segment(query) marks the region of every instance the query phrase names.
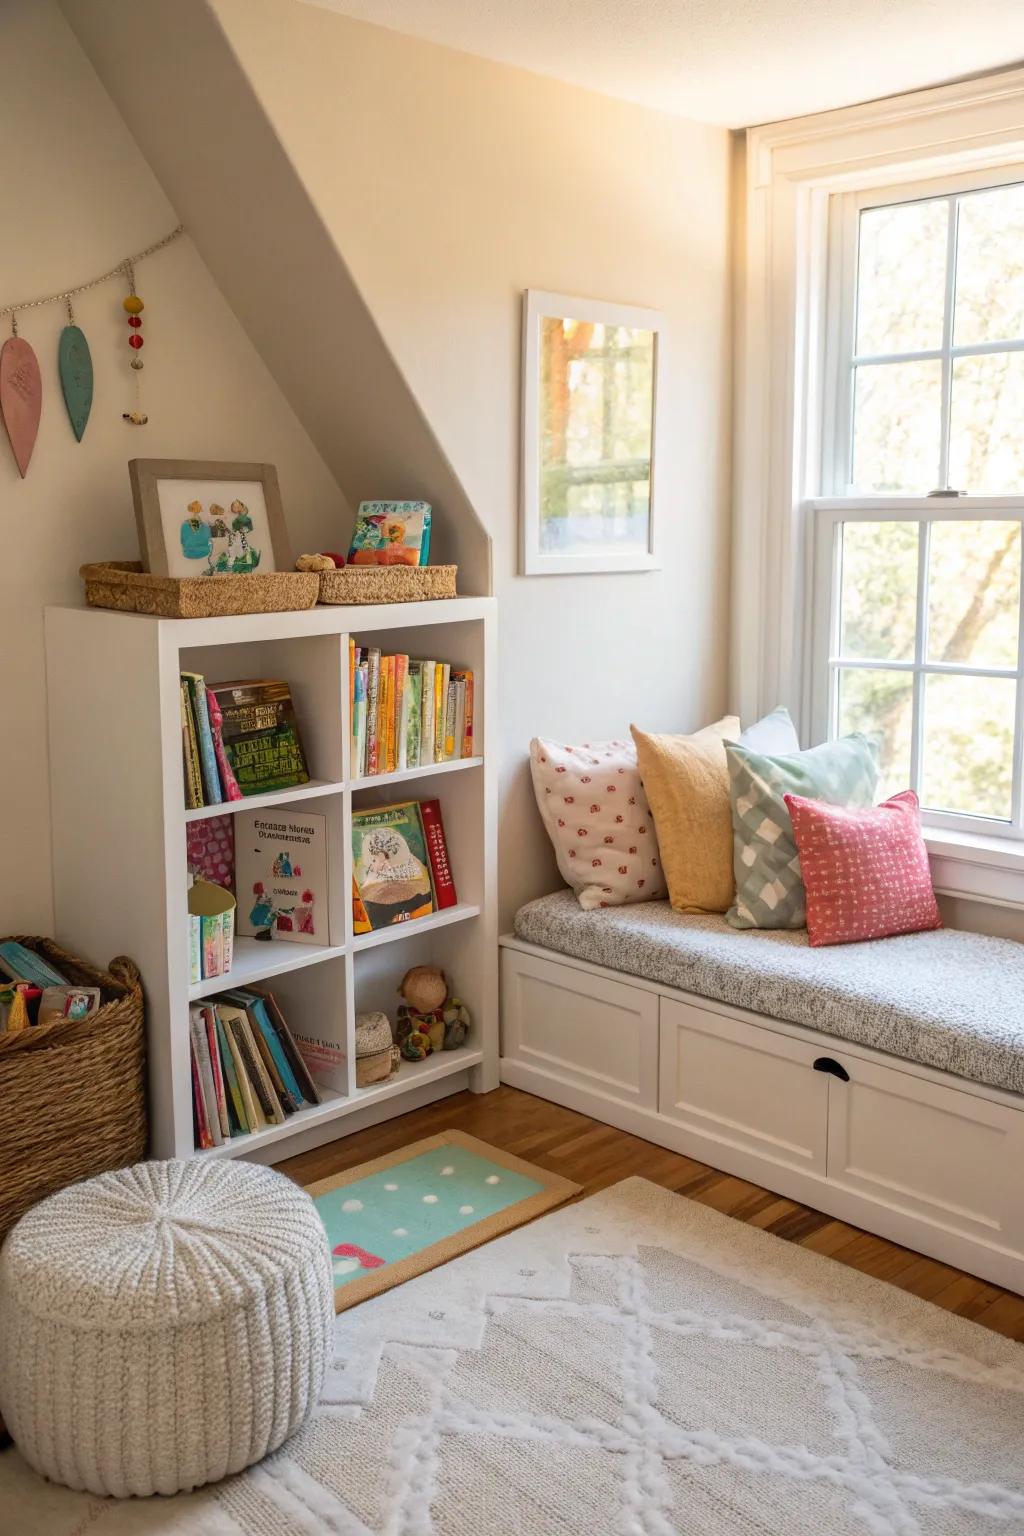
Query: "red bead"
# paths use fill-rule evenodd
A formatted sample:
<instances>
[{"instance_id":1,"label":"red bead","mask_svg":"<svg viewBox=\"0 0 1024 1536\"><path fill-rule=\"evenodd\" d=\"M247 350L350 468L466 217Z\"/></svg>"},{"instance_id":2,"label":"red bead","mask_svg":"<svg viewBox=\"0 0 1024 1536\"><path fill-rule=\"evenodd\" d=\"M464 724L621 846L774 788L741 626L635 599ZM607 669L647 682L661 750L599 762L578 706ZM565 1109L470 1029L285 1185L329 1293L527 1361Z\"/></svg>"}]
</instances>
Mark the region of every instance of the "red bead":
<instances>
[{"instance_id":1,"label":"red bead","mask_svg":"<svg viewBox=\"0 0 1024 1536\"><path fill-rule=\"evenodd\" d=\"M137 315L131 315L128 319L129 326L133 329L137 329L141 327L142 323L141 317Z\"/></svg>"},{"instance_id":2,"label":"red bead","mask_svg":"<svg viewBox=\"0 0 1024 1536\"><path fill-rule=\"evenodd\" d=\"M142 336L138 333L134 333L128 338L130 347L137 350L143 346L144 340Z\"/></svg>"}]
</instances>

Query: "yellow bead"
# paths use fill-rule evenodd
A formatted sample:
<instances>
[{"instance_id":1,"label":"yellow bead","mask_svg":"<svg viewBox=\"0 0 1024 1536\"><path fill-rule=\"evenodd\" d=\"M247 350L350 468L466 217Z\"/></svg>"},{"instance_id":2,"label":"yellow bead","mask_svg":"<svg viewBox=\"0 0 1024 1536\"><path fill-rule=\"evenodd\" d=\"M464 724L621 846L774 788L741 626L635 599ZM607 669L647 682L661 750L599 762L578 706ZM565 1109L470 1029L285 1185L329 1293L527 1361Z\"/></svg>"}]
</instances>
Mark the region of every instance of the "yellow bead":
<instances>
[{"instance_id":1,"label":"yellow bead","mask_svg":"<svg viewBox=\"0 0 1024 1536\"><path fill-rule=\"evenodd\" d=\"M123 301L123 307L126 312L130 314L139 314L145 307L144 302L141 298L133 294L126 297Z\"/></svg>"}]
</instances>

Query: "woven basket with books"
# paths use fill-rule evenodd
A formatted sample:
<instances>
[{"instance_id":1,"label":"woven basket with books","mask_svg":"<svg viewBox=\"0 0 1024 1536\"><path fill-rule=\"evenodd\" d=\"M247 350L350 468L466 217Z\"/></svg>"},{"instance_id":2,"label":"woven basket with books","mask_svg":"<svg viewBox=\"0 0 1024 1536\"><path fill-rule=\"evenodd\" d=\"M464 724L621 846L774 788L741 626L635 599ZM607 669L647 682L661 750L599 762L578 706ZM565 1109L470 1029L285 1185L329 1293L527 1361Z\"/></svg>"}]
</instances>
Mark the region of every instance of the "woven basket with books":
<instances>
[{"instance_id":1,"label":"woven basket with books","mask_svg":"<svg viewBox=\"0 0 1024 1536\"><path fill-rule=\"evenodd\" d=\"M27 1208L69 1183L138 1161L146 1151L147 1135L144 1069L144 1004L139 972L132 960L118 956L104 972L71 955L50 939L20 936L13 941L38 955L72 984L101 990L99 1007L83 1018L65 1018L0 1035L0 1147L3 1151L0 1184L0 1240Z\"/></svg>"}]
</instances>

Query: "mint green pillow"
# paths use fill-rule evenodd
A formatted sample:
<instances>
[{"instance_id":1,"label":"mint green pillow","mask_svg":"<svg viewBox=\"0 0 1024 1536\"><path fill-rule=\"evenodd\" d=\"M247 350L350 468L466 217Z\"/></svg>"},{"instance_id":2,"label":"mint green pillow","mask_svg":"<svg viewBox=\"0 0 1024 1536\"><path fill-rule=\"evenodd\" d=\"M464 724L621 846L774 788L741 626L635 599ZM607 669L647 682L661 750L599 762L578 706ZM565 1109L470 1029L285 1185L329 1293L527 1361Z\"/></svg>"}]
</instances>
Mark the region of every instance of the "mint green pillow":
<instances>
[{"instance_id":1,"label":"mint green pillow","mask_svg":"<svg viewBox=\"0 0 1024 1536\"><path fill-rule=\"evenodd\" d=\"M806 924L805 892L790 818L783 796L790 793L842 806L866 807L873 804L878 780L879 740L857 732L840 740L791 754L769 756L739 744L726 743L732 813L736 896L726 918L735 928L799 929Z\"/></svg>"}]
</instances>

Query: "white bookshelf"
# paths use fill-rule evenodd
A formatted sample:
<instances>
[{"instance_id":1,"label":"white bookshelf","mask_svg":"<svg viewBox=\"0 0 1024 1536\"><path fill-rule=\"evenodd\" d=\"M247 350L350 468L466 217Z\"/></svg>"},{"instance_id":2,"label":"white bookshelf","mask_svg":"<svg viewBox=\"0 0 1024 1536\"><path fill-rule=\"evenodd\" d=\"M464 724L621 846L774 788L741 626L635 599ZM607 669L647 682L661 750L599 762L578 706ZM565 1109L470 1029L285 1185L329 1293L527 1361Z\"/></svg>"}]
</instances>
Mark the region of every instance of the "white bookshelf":
<instances>
[{"instance_id":1,"label":"white bookshelf","mask_svg":"<svg viewBox=\"0 0 1024 1536\"><path fill-rule=\"evenodd\" d=\"M151 1156L166 1157L244 1155L271 1162L466 1087L483 1092L498 1085L496 943L495 600L471 597L413 604L316 608L307 612L202 620L175 620L78 608L48 608L46 628L56 938L103 965L117 953L130 954L141 967L146 993ZM188 820L272 806L315 810L327 816L329 863L329 932L323 945L237 939L231 973L195 985L189 983L185 838ZM270 982L286 1016L338 1041L345 1051L346 1089L274 1126L201 1154L193 1150L188 1002L255 981ZM211 683L246 677L277 677L289 681L312 779L305 786L215 807L186 811L182 771L178 677L182 670L200 671ZM347 648L351 634L358 644L435 657L474 669L475 735L479 757L368 778L351 778ZM372 934L353 935L351 912L351 818L353 808L400 799L439 798L459 901L455 907ZM440 964L471 1012L474 1024L465 1047L402 1066L394 1079L362 1090L355 1087L355 1014L380 1007L394 1017L398 984L409 965Z\"/></svg>"}]
</instances>

